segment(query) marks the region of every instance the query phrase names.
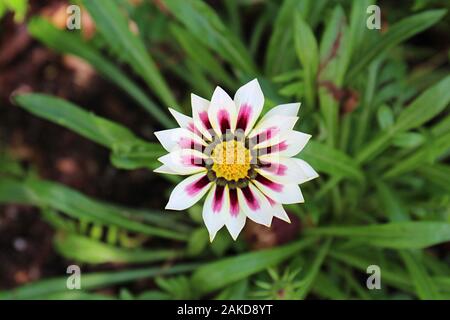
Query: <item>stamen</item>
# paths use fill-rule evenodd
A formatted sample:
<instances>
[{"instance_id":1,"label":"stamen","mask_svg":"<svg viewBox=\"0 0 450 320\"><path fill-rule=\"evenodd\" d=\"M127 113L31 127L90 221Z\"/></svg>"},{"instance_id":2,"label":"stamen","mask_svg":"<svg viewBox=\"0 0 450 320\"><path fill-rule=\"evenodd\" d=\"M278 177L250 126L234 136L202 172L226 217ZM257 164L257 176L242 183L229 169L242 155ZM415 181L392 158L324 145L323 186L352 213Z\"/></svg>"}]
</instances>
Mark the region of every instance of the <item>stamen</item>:
<instances>
[{"instance_id":1,"label":"stamen","mask_svg":"<svg viewBox=\"0 0 450 320\"><path fill-rule=\"evenodd\" d=\"M212 152L211 158L213 162L212 169L218 178L223 178L228 181L238 181L241 179L245 179L251 167L251 161L252 157L250 152L242 141L237 141L233 139L226 139L221 143L217 144Z\"/></svg>"}]
</instances>

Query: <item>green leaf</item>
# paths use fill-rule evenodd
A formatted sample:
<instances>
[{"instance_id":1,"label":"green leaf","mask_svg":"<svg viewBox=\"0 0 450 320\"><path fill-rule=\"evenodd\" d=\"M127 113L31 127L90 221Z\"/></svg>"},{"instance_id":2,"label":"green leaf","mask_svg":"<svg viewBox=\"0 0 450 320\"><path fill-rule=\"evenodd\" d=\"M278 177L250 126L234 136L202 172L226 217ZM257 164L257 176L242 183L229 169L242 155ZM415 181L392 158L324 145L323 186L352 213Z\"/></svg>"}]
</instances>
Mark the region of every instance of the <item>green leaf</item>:
<instances>
[{"instance_id":1,"label":"green leaf","mask_svg":"<svg viewBox=\"0 0 450 320\"><path fill-rule=\"evenodd\" d=\"M450 80L450 76L447 76L436 84L424 92L402 111L397 120L394 126L396 132L404 132L418 127L432 119L443 111L450 103Z\"/></svg>"},{"instance_id":2,"label":"green leaf","mask_svg":"<svg viewBox=\"0 0 450 320\"><path fill-rule=\"evenodd\" d=\"M390 107L386 105L383 105L378 108L377 113L377 117L378 123L381 129L384 130L388 129L393 126L394 122L394 115Z\"/></svg>"},{"instance_id":3,"label":"green leaf","mask_svg":"<svg viewBox=\"0 0 450 320\"><path fill-rule=\"evenodd\" d=\"M308 230L308 234L316 236L328 236L349 238L353 241L361 242L367 244L378 247L400 249L419 249L424 248L448 241L450 241L450 223L442 222L432 222L424 221L422 222L399 222L376 225L362 226L351 226L321 227Z\"/></svg>"},{"instance_id":4,"label":"green leaf","mask_svg":"<svg viewBox=\"0 0 450 320\"><path fill-rule=\"evenodd\" d=\"M359 1L353 1L350 16L350 20L348 32L349 42L348 40L347 46L350 48L346 51L348 56L346 60L348 64L352 57L359 53L362 44L367 37L367 32L371 32L367 28L366 23L367 19L367 15L363 14L371 4L375 2L372 0L361 0ZM348 67L348 65L345 66Z\"/></svg>"},{"instance_id":5,"label":"green leaf","mask_svg":"<svg viewBox=\"0 0 450 320\"><path fill-rule=\"evenodd\" d=\"M26 15L28 7L28 0L3 0L3 3L0 4L0 18L2 17L4 12L8 9L14 12L14 21L17 23L23 22L24 19Z\"/></svg>"},{"instance_id":6,"label":"green leaf","mask_svg":"<svg viewBox=\"0 0 450 320\"><path fill-rule=\"evenodd\" d=\"M48 207L62 212L74 218L84 221L88 221L95 222L100 224L116 226L130 231L140 233L146 235L178 240L187 240L187 235L176 231L175 223L172 222L172 228L168 227L166 222L163 227L159 227L157 223L153 226L141 222L142 218L138 217L133 218L133 210L131 210L111 205L94 200L74 190L59 184L33 178L29 178L23 181L3 178L0 181L0 202L5 203L17 203L34 205L40 207Z\"/></svg>"},{"instance_id":7,"label":"green leaf","mask_svg":"<svg viewBox=\"0 0 450 320\"><path fill-rule=\"evenodd\" d=\"M450 193L450 166L441 164L436 164L432 165L426 165L420 168L419 173L431 182L442 188L446 192Z\"/></svg>"},{"instance_id":8,"label":"green leaf","mask_svg":"<svg viewBox=\"0 0 450 320\"><path fill-rule=\"evenodd\" d=\"M227 258L206 264L195 271L192 277L192 282L195 289L202 295L215 291L233 283L246 278L255 273L262 271L267 268L279 263L314 243L316 239L305 239L292 244L272 249L256 252L242 254L238 256Z\"/></svg>"},{"instance_id":9,"label":"green leaf","mask_svg":"<svg viewBox=\"0 0 450 320\"><path fill-rule=\"evenodd\" d=\"M195 67L200 69L207 73L215 79L223 82L227 86L232 88L235 84L233 78L226 72L224 68L214 55L199 41L190 33L183 28L176 24L170 24L170 30L187 55L190 60L195 63Z\"/></svg>"},{"instance_id":10,"label":"green leaf","mask_svg":"<svg viewBox=\"0 0 450 320\"><path fill-rule=\"evenodd\" d=\"M399 134L394 137L392 143L394 146L402 148L407 149L415 148L421 145L426 142L426 137L423 135L419 133L415 132L405 132Z\"/></svg>"},{"instance_id":11,"label":"green leaf","mask_svg":"<svg viewBox=\"0 0 450 320\"><path fill-rule=\"evenodd\" d=\"M293 39L294 41L292 26L293 15L296 11L303 12L303 10L298 10L301 5L307 5L305 1L300 2L296 0L285 0L281 5L272 28L273 30L270 37L265 59L265 70L268 75L275 75L281 72L287 71L287 67L295 61L295 53L291 49Z\"/></svg>"},{"instance_id":12,"label":"green leaf","mask_svg":"<svg viewBox=\"0 0 450 320\"><path fill-rule=\"evenodd\" d=\"M135 142L137 139L131 131L113 122L97 116L63 99L48 95L31 93L22 95L15 96L14 101L21 107L35 115L70 129L87 138L104 146L112 149L115 144Z\"/></svg>"},{"instance_id":13,"label":"green leaf","mask_svg":"<svg viewBox=\"0 0 450 320\"><path fill-rule=\"evenodd\" d=\"M374 264L379 266L382 271L382 281L400 290L408 292L412 292L412 286L409 279L403 269L396 268L392 265L380 259L379 255L375 255L371 251L369 256L362 254L359 252L353 252L334 250L329 252L330 257L346 265L357 269L363 272L367 272L367 267ZM367 253L367 250L363 250Z\"/></svg>"},{"instance_id":14,"label":"green leaf","mask_svg":"<svg viewBox=\"0 0 450 320\"><path fill-rule=\"evenodd\" d=\"M55 27L49 22L42 18L38 17L34 17L28 24L28 30L32 36L51 48L59 52L76 55L91 65L103 75L122 89L134 99L160 123L169 128L174 126L174 121L164 112L147 96L143 90L132 81L117 67L113 63L108 61L105 57L92 46L85 42L77 33L60 30Z\"/></svg>"},{"instance_id":15,"label":"green leaf","mask_svg":"<svg viewBox=\"0 0 450 320\"><path fill-rule=\"evenodd\" d=\"M347 294L343 292L341 288L335 284L335 279L330 276L327 271L318 273L314 282L314 285L311 290L314 294L322 298L328 299L339 300L344 300L348 298Z\"/></svg>"},{"instance_id":16,"label":"green leaf","mask_svg":"<svg viewBox=\"0 0 450 320\"><path fill-rule=\"evenodd\" d=\"M51 96L42 94L26 94L16 96L14 99L17 104L33 114L68 128L83 136L108 148L113 152L111 156L113 164L119 167L128 169L143 168L155 169L159 165L158 158L165 153L161 146L158 144L149 143L136 137L131 131L124 127L109 120L97 116L65 100Z\"/></svg>"},{"instance_id":17,"label":"green leaf","mask_svg":"<svg viewBox=\"0 0 450 320\"><path fill-rule=\"evenodd\" d=\"M337 87L341 86L343 78L349 58L351 49L349 45L349 34L345 14L341 6L336 6L329 20L327 20L327 24L320 43L320 63L321 69L319 81L329 81L334 83Z\"/></svg>"},{"instance_id":18,"label":"green leaf","mask_svg":"<svg viewBox=\"0 0 450 320\"><path fill-rule=\"evenodd\" d=\"M180 265L171 266L148 268L148 267L140 269L122 271L110 272L82 273L81 288L82 292L89 290L97 289L122 283L130 282L138 279L151 278L158 276L182 273L189 272L198 267L198 264L178 264ZM0 300L8 300L13 299L18 300L39 299L44 296L54 294L67 292L67 276L48 279L25 285L9 291L0 292Z\"/></svg>"},{"instance_id":19,"label":"green leaf","mask_svg":"<svg viewBox=\"0 0 450 320\"><path fill-rule=\"evenodd\" d=\"M318 251L316 256L311 266L307 272L307 274L302 281L303 285L301 287L299 291L299 299L304 299L308 294L314 284L316 278L320 271L322 265L330 248L331 242L332 244L332 239L327 239L325 243L321 247Z\"/></svg>"},{"instance_id":20,"label":"green leaf","mask_svg":"<svg viewBox=\"0 0 450 320\"><path fill-rule=\"evenodd\" d=\"M100 242L87 237L71 233L59 233L54 239L54 244L58 252L68 259L74 260L78 262L93 264L110 263L144 263L168 260L179 258L183 253L177 250L159 249L146 250L140 249L129 249L121 248Z\"/></svg>"},{"instance_id":21,"label":"green leaf","mask_svg":"<svg viewBox=\"0 0 450 320\"><path fill-rule=\"evenodd\" d=\"M132 33L129 28L129 22L114 1L92 1L82 0L83 4L89 12L95 22L96 28L107 41L108 45L121 55L133 69L133 70L145 80L147 84L155 93L167 106L176 107L177 103L169 88L153 60L147 51L145 46L138 36Z\"/></svg>"},{"instance_id":22,"label":"green leaf","mask_svg":"<svg viewBox=\"0 0 450 320\"><path fill-rule=\"evenodd\" d=\"M450 149L450 130L448 133L441 135L432 137L432 138L427 140L426 144L415 152L402 159L391 168L383 174L383 178L392 178L399 175L415 170L434 163L438 159L448 153Z\"/></svg>"},{"instance_id":23,"label":"green leaf","mask_svg":"<svg viewBox=\"0 0 450 320\"><path fill-rule=\"evenodd\" d=\"M357 75L374 60L382 54L403 41L428 28L435 24L446 14L446 10L430 10L425 12L410 16L402 20L391 26L387 32L373 45L368 47L361 55L354 59L355 63L349 71L347 75L347 80L352 80Z\"/></svg>"},{"instance_id":24,"label":"green leaf","mask_svg":"<svg viewBox=\"0 0 450 320\"><path fill-rule=\"evenodd\" d=\"M434 136L439 136L444 134L450 132L450 115L447 115L444 119L440 121L431 128L431 131Z\"/></svg>"},{"instance_id":25,"label":"green leaf","mask_svg":"<svg viewBox=\"0 0 450 320\"><path fill-rule=\"evenodd\" d=\"M377 193L377 197L385 216L392 222L403 221L408 221L409 217L405 207L401 201L401 199L396 192L396 191L391 188L380 180L375 180L375 185Z\"/></svg>"},{"instance_id":26,"label":"green leaf","mask_svg":"<svg viewBox=\"0 0 450 320\"><path fill-rule=\"evenodd\" d=\"M440 299L437 289L434 284L423 265L417 252L413 252L404 250L399 252L400 256L401 256L406 267L413 281L416 291L417 295L420 299L427 300L433 300Z\"/></svg>"},{"instance_id":27,"label":"green leaf","mask_svg":"<svg viewBox=\"0 0 450 320\"><path fill-rule=\"evenodd\" d=\"M447 89L450 87L450 76L448 76L426 90L401 112L395 124L388 130L382 132L362 149L360 151L356 157L358 163L363 163L373 158L387 148L392 141L392 138L398 134L418 127L432 119L444 110L450 102L450 90Z\"/></svg>"},{"instance_id":28,"label":"green leaf","mask_svg":"<svg viewBox=\"0 0 450 320\"><path fill-rule=\"evenodd\" d=\"M64 292L60 292L48 294L43 295L37 298L32 297L34 298L31 299L48 300L116 300L116 298L112 296L108 296L103 294L90 293L82 291L76 290L67 290Z\"/></svg>"},{"instance_id":29,"label":"green leaf","mask_svg":"<svg viewBox=\"0 0 450 320\"><path fill-rule=\"evenodd\" d=\"M360 168L356 165L354 160L341 151L314 141L310 141L302 152L297 156L303 159L313 166L318 172L323 172L336 177L349 178L354 179L361 182L364 181L364 175Z\"/></svg>"},{"instance_id":30,"label":"green leaf","mask_svg":"<svg viewBox=\"0 0 450 320\"><path fill-rule=\"evenodd\" d=\"M210 242L209 239L209 235L207 231L204 227L202 227L195 230L190 237L188 244L187 253L191 256L197 256L201 254Z\"/></svg>"},{"instance_id":31,"label":"green leaf","mask_svg":"<svg viewBox=\"0 0 450 320\"><path fill-rule=\"evenodd\" d=\"M301 63L304 76L305 92L306 101L309 106L314 106L316 80L319 64L319 57L318 46L314 35L309 25L305 22L300 13L296 13L295 18L295 27L294 34L296 53Z\"/></svg>"},{"instance_id":32,"label":"green leaf","mask_svg":"<svg viewBox=\"0 0 450 320\"><path fill-rule=\"evenodd\" d=\"M184 25L191 34L207 47L215 51L218 55L231 64L233 68L236 68L250 75L256 74L256 68L247 50L235 35L224 25L215 11L210 8L207 4L202 1L190 0L165 0L164 3L177 20Z\"/></svg>"}]
</instances>

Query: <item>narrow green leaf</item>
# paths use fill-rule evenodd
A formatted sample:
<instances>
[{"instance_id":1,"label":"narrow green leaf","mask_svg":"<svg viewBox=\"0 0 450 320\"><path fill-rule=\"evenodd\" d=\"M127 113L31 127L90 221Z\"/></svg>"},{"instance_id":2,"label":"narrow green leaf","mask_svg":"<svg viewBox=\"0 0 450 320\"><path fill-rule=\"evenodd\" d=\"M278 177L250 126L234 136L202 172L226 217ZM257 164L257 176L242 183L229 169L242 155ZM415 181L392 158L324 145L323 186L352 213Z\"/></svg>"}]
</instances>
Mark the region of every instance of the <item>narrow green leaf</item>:
<instances>
[{"instance_id":1,"label":"narrow green leaf","mask_svg":"<svg viewBox=\"0 0 450 320\"><path fill-rule=\"evenodd\" d=\"M432 164L438 159L446 154L450 151L450 130L448 133L441 135L433 137L427 140L426 144L413 153L402 159L391 168L384 173L383 178L391 178Z\"/></svg>"},{"instance_id":2,"label":"narrow green leaf","mask_svg":"<svg viewBox=\"0 0 450 320\"><path fill-rule=\"evenodd\" d=\"M59 52L68 54L72 54L81 58L91 65L109 80L121 88L134 99L160 123L169 128L174 126L174 121L158 106L146 95L144 91L126 76L120 69L110 62L99 52L82 39L79 34L60 30L55 27L49 22L44 19L39 17L34 17L28 24L28 29L31 35L46 45Z\"/></svg>"},{"instance_id":3,"label":"narrow green leaf","mask_svg":"<svg viewBox=\"0 0 450 320\"><path fill-rule=\"evenodd\" d=\"M419 173L431 182L442 188L442 189L450 194L450 166L441 164L436 164L432 165L425 165L419 169Z\"/></svg>"},{"instance_id":4,"label":"narrow green leaf","mask_svg":"<svg viewBox=\"0 0 450 320\"><path fill-rule=\"evenodd\" d=\"M314 106L316 80L319 64L319 54L317 42L313 33L309 25L305 22L300 13L295 14L295 29L294 34L296 53L301 63L304 76L305 92L306 101L309 106Z\"/></svg>"},{"instance_id":5,"label":"narrow green leaf","mask_svg":"<svg viewBox=\"0 0 450 320\"><path fill-rule=\"evenodd\" d=\"M82 291L76 290L67 290L64 292L60 292L48 294L43 295L35 298L34 297L30 299L47 300L116 300L115 297L102 294L90 293Z\"/></svg>"},{"instance_id":6,"label":"narrow green leaf","mask_svg":"<svg viewBox=\"0 0 450 320\"><path fill-rule=\"evenodd\" d=\"M450 80L450 76L447 76L436 84L425 91L401 112L394 126L396 132L404 132L418 127L432 119L444 110L450 103Z\"/></svg>"},{"instance_id":7,"label":"narrow green leaf","mask_svg":"<svg viewBox=\"0 0 450 320\"><path fill-rule=\"evenodd\" d=\"M113 122L97 116L63 99L48 95L31 93L22 95L15 96L14 99L17 104L33 114L53 122L70 129L85 137L106 147L113 148L115 144L135 142L137 139L131 131Z\"/></svg>"},{"instance_id":8,"label":"narrow green leaf","mask_svg":"<svg viewBox=\"0 0 450 320\"><path fill-rule=\"evenodd\" d=\"M298 10L303 13L303 10L299 10L299 6L306 5L306 1L302 1L302 3L296 0L287 0L282 2L273 25L273 30L271 34L266 52L265 63L265 70L268 75L276 75L287 70L287 65L295 63L295 54L291 48L294 38L292 28L292 24L294 13Z\"/></svg>"},{"instance_id":9,"label":"narrow green leaf","mask_svg":"<svg viewBox=\"0 0 450 320\"><path fill-rule=\"evenodd\" d=\"M349 178L354 179L361 182L364 181L364 175L360 168L356 165L354 160L341 151L314 141L310 141L302 152L297 156L303 159L312 165L317 170L336 177Z\"/></svg>"},{"instance_id":10,"label":"narrow green leaf","mask_svg":"<svg viewBox=\"0 0 450 320\"><path fill-rule=\"evenodd\" d=\"M170 30L187 55L189 59L195 62L196 68L199 68L206 72L211 76L218 81L222 81L226 86L233 87L235 84L235 80L226 72L224 68L213 54L199 41L190 33L185 29L174 23L170 25Z\"/></svg>"},{"instance_id":11,"label":"narrow green leaf","mask_svg":"<svg viewBox=\"0 0 450 320\"><path fill-rule=\"evenodd\" d=\"M365 273L367 272L367 267L374 264L379 266L382 271L382 287L384 282L385 283L406 292L414 292L409 277L405 273L403 269L397 268L380 260L380 259L371 252L369 257L364 255L359 252L351 252L334 250L329 252L330 257L346 265L357 269ZM367 253L367 249L363 251Z\"/></svg>"},{"instance_id":12,"label":"narrow green leaf","mask_svg":"<svg viewBox=\"0 0 450 320\"><path fill-rule=\"evenodd\" d=\"M408 221L409 217L400 197L396 193L394 190L380 180L375 180L375 185L377 193L377 197L381 206L384 211L384 215L392 222L404 221Z\"/></svg>"},{"instance_id":13,"label":"narrow green leaf","mask_svg":"<svg viewBox=\"0 0 450 320\"><path fill-rule=\"evenodd\" d=\"M92 199L76 191L62 185L43 180L39 180L35 178L29 178L23 181L3 178L0 181L0 202L5 203L19 203L52 208L80 220L95 222L102 224L116 226L131 231L147 235L179 240L187 240L188 235L173 230L168 226L161 227L148 225L142 222L131 214L133 210L129 211L126 209L100 202Z\"/></svg>"},{"instance_id":14,"label":"narrow green leaf","mask_svg":"<svg viewBox=\"0 0 450 320\"><path fill-rule=\"evenodd\" d=\"M348 73L347 78L349 81L359 74L366 67L381 54L405 40L426 29L437 23L446 13L446 10L430 10L425 12L413 15L402 20L391 26L386 34L383 35L374 45L367 48L365 52L362 52L360 56L355 59L355 63Z\"/></svg>"},{"instance_id":15,"label":"narrow green leaf","mask_svg":"<svg viewBox=\"0 0 450 320\"><path fill-rule=\"evenodd\" d=\"M329 276L328 272L321 272L317 274L317 275L313 286L311 290L314 294L325 299L344 300L348 298L347 294L343 292L341 288L337 286L334 279Z\"/></svg>"},{"instance_id":16,"label":"narrow green leaf","mask_svg":"<svg viewBox=\"0 0 450 320\"><path fill-rule=\"evenodd\" d=\"M314 243L316 239L305 239L292 244L273 249L256 252L242 254L238 256L227 258L206 264L195 271L192 277L192 282L195 289L202 295L215 291L235 282L246 278L253 274L264 270L269 267L277 264L295 254Z\"/></svg>"},{"instance_id":17,"label":"narrow green leaf","mask_svg":"<svg viewBox=\"0 0 450 320\"><path fill-rule=\"evenodd\" d=\"M68 259L74 260L78 262L93 264L110 263L143 263L161 261L177 258L181 256L182 252L178 250L162 249L142 250L144 249L129 249L121 248L100 242L87 237L71 233L59 233L54 239L54 244L58 252Z\"/></svg>"},{"instance_id":18,"label":"narrow green leaf","mask_svg":"<svg viewBox=\"0 0 450 320\"><path fill-rule=\"evenodd\" d=\"M327 239L325 243L321 247L318 252L312 264L303 280L303 284L299 290L299 294L298 299L304 299L308 294L314 284L316 278L320 271L320 269L330 248L331 242L332 244L332 239Z\"/></svg>"},{"instance_id":19,"label":"narrow green leaf","mask_svg":"<svg viewBox=\"0 0 450 320\"><path fill-rule=\"evenodd\" d=\"M14 98L17 104L33 114L56 123L70 129L83 136L112 150L112 163L119 167L128 169L143 168L155 169L160 163L156 159L165 153L161 146L158 144L149 143L136 137L131 131L124 127L109 120L97 116L69 102L59 98L47 95L45 94L29 94L19 95Z\"/></svg>"},{"instance_id":20,"label":"narrow green leaf","mask_svg":"<svg viewBox=\"0 0 450 320\"><path fill-rule=\"evenodd\" d=\"M415 132L402 132L404 133L400 133L394 137L392 141L392 145L401 148L406 149L410 149L415 148L425 143L427 138L423 135L419 133Z\"/></svg>"},{"instance_id":21,"label":"narrow green leaf","mask_svg":"<svg viewBox=\"0 0 450 320\"><path fill-rule=\"evenodd\" d=\"M250 75L256 74L256 67L253 62L248 51L240 41L222 22L216 12L209 7L205 2L193 0L164 0L164 3L177 20L184 25L197 40L216 52L218 55L231 64L233 68L237 68L242 71Z\"/></svg>"},{"instance_id":22,"label":"narrow green leaf","mask_svg":"<svg viewBox=\"0 0 450 320\"><path fill-rule=\"evenodd\" d=\"M419 249L424 248L448 241L450 241L450 223L444 222L432 222L424 221L422 222L399 222L376 225L362 226L350 226L324 227L309 229L307 233L316 236L328 236L349 238L352 240L378 247L400 249Z\"/></svg>"},{"instance_id":23,"label":"narrow green leaf","mask_svg":"<svg viewBox=\"0 0 450 320\"><path fill-rule=\"evenodd\" d=\"M385 130L393 126L394 122L394 116L392 111L390 107L386 105L383 105L378 108L377 113L377 117L378 123L381 129Z\"/></svg>"},{"instance_id":24,"label":"narrow green leaf","mask_svg":"<svg viewBox=\"0 0 450 320\"><path fill-rule=\"evenodd\" d=\"M382 132L362 149L360 151L356 157L358 163L363 163L373 158L387 148L392 140L392 138L398 134L418 127L432 119L444 110L450 102L450 90L447 89L450 87L450 76L448 76L439 82L426 90L402 111L394 125L389 129Z\"/></svg>"},{"instance_id":25,"label":"narrow green leaf","mask_svg":"<svg viewBox=\"0 0 450 320\"><path fill-rule=\"evenodd\" d=\"M139 37L132 33L129 28L129 22L114 1L92 1L82 0L83 5L85 6L94 20L97 28L102 35L107 41L109 46L117 52L120 52L122 56L138 75L142 77L150 87L167 106L176 107L177 103L169 88L153 60L147 51L144 44Z\"/></svg>"},{"instance_id":26,"label":"narrow green leaf","mask_svg":"<svg viewBox=\"0 0 450 320\"><path fill-rule=\"evenodd\" d=\"M180 264L175 266L165 267L160 267L146 268L131 270L111 272L83 273L81 280L81 292L86 292L86 290L92 290L145 278L152 278L158 276L190 272L199 266L196 264ZM0 300L7 300L11 299L20 300L39 299L44 296L63 292L67 292L67 276L43 280L33 283L8 291L0 292Z\"/></svg>"},{"instance_id":27,"label":"narrow green leaf","mask_svg":"<svg viewBox=\"0 0 450 320\"><path fill-rule=\"evenodd\" d=\"M412 279L416 290L417 295L420 299L427 300L433 300L440 299L438 292L432 280L423 265L419 259L418 253L404 250L398 252L401 256Z\"/></svg>"}]
</instances>

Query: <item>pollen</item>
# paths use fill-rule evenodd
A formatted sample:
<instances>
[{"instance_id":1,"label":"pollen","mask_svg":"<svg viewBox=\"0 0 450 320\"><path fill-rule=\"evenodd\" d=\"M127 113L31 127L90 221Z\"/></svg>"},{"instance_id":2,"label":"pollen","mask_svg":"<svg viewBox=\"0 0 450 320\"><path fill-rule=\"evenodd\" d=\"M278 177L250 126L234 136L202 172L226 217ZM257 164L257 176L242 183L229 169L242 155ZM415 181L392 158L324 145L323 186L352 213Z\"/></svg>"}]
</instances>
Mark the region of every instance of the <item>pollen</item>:
<instances>
[{"instance_id":1,"label":"pollen","mask_svg":"<svg viewBox=\"0 0 450 320\"><path fill-rule=\"evenodd\" d=\"M243 142L234 140L222 142L215 147L212 153L211 157L213 161L212 169L218 178L221 177L229 181L237 181L240 179L247 177L251 162L251 155L249 150L245 146Z\"/></svg>"}]
</instances>

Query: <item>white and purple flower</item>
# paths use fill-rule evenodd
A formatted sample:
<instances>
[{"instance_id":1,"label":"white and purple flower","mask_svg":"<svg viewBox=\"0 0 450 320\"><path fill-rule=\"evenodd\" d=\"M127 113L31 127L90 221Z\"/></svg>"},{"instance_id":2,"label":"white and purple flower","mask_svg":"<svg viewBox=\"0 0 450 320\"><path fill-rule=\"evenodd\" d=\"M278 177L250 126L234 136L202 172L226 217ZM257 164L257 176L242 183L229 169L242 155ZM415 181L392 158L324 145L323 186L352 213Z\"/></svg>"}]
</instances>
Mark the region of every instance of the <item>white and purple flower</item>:
<instances>
[{"instance_id":1,"label":"white and purple flower","mask_svg":"<svg viewBox=\"0 0 450 320\"><path fill-rule=\"evenodd\" d=\"M237 90L234 100L222 89L217 86L210 101L191 94L192 118L169 108L180 127L178 128L154 132L162 145L169 153L158 159L163 164L155 172L190 176L177 185L172 192L166 209L185 210L193 205L206 195L203 210L203 218L212 242L218 230L225 226L235 240L243 228L247 217L256 222L269 227L274 216L285 221L290 222L282 204L304 203L299 185L319 176L314 169L304 161L294 157L303 149L311 136L294 130L300 103L285 104L274 107L257 121L263 108L264 97L258 81L254 79Z\"/></svg>"}]
</instances>

